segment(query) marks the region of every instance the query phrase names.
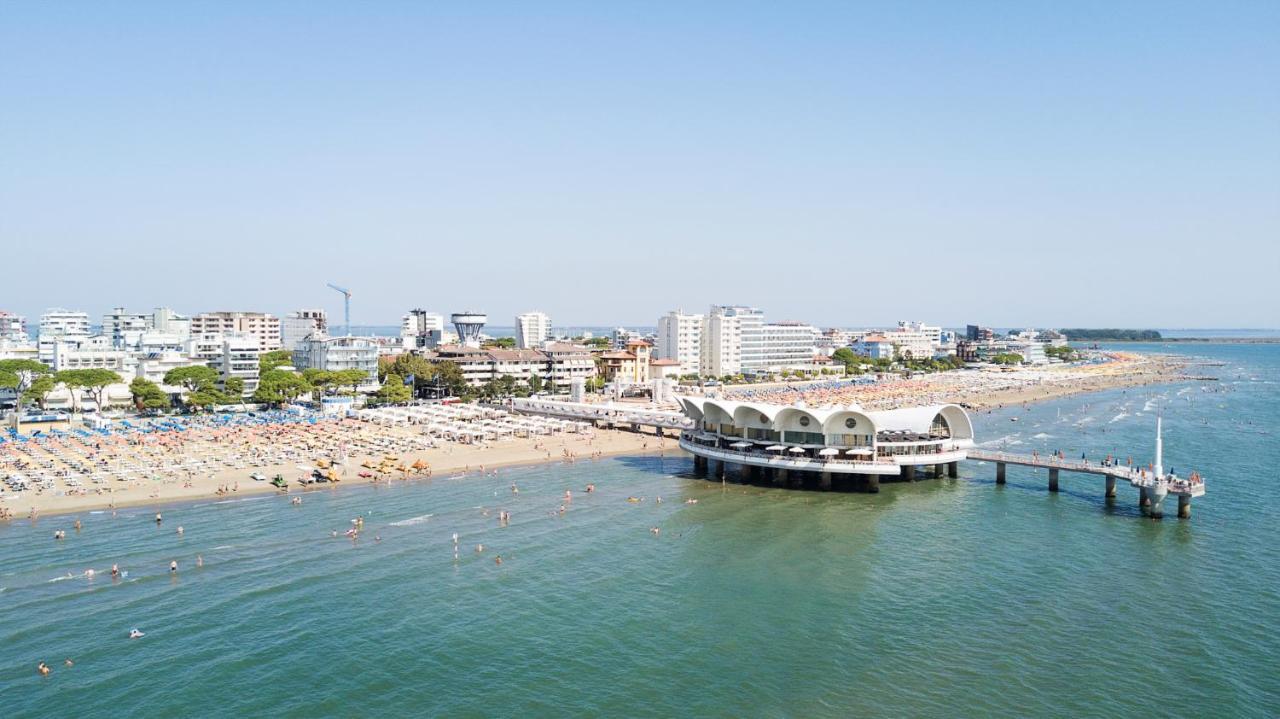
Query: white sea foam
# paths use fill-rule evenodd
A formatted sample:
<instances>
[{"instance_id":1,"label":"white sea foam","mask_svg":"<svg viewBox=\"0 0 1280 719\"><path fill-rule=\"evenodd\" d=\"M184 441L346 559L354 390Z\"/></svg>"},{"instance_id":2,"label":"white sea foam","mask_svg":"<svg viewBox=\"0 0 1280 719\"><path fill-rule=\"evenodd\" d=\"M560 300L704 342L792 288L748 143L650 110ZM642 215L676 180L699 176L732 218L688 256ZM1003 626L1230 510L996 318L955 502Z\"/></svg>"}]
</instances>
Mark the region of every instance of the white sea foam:
<instances>
[{"instance_id":1,"label":"white sea foam","mask_svg":"<svg viewBox=\"0 0 1280 719\"><path fill-rule=\"evenodd\" d=\"M1130 416L1127 412L1121 412L1113 417L1108 423L1114 423Z\"/></svg>"},{"instance_id":2,"label":"white sea foam","mask_svg":"<svg viewBox=\"0 0 1280 719\"><path fill-rule=\"evenodd\" d=\"M407 526L411 526L425 522L434 515L432 514L426 514L415 517L390 523L390 526L400 527Z\"/></svg>"},{"instance_id":3,"label":"white sea foam","mask_svg":"<svg viewBox=\"0 0 1280 719\"><path fill-rule=\"evenodd\" d=\"M1035 434L1031 438L1040 440L1047 439L1052 436L1046 433L1042 432Z\"/></svg>"},{"instance_id":4,"label":"white sea foam","mask_svg":"<svg viewBox=\"0 0 1280 719\"><path fill-rule=\"evenodd\" d=\"M1157 405L1155 400L1147 400L1143 407L1143 412L1150 412L1155 410Z\"/></svg>"}]
</instances>

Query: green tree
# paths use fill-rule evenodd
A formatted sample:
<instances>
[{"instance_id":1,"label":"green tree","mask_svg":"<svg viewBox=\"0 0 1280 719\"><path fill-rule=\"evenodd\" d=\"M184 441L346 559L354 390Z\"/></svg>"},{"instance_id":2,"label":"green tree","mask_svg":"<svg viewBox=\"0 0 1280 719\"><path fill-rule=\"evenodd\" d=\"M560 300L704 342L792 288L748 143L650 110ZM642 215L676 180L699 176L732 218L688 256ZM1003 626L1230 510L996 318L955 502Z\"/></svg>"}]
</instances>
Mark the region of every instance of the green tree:
<instances>
[{"instance_id":1,"label":"green tree","mask_svg":"<svg viewBox=\"0 0 1280 719\"><path fill-rule=\"evenodd\" d=\"M262 374L259 380L259 385L253 396L255 402L266 404L282 404L293 401L312 391L312 387L302 375L296 373L278 369L274 369Z\"/></svg>"},{"instance_id":2,"label":"green tree","mask_svg":"<svg viewBox=\"0 0 1280 719\"><path fill-rule=\"evenodd\" d=\"M386 366L386 374L396 374L406 378L412 375L414 379L412 388L415 396L420 396L424 390L434 382L437 372L436 366L432 363L419 355L411 354L404 354L399 356L392 362Z\"/></svg>"},{"instance_id":3,"label":"green tree","mask_svg":"<svg viewBox=\"0 0 1280 719\"><path fill-rule=\"evenodd\" d=\"M219 371L204 365L195 365L173 369L166 373L164 380L165 384L184 388L183 402L187 407L206 408L226 402L226 397L217 387L220 377Z\"/></svg>"},{"instance_id":4,"label":"green tree","mask_svg":"<svg viewBox=\"0 0 1280 719\"><path fill-rule=\"evenodd\" d=\"M379 403L391 404L409 402L413 397L412 388L406 384L402 376L394 374L387 374L384 383L374 396Z\"/></svg>"},{"instance_id":5,"label":"green tree","mask_svg":"<svg viewBox=\"0 0 1280 719\"><path fill-rule=\"evenodd\" d=\"M21 402L35 402L42 412L46 406L48 394L56 389L57 383L52 375L48 374L41 374L36 377L22 393L20 399Z\"/></svg>"},{"instance_id":6,"label":"green tree","mask_svg":"<svg viewBox=\"0 0 1280 719\"><path fill-rule=\"evenodd\" d=\"M54 376L55 381L64 385L72 392L74 409L76 396L81 389L88 390L100 412L104 407L103 400L107 386L122 382L122 378L115 372L104 369L73 369L57 372Z\"/></svg>"},{"instance_id":7,"label":"green tree","mask_svg":"<svg viewBox=\"0 0 1280 719\"><path fill-rule=\"evenodd\" d=\"M293 361L291 350L280 349L261 354L259 359L260 373L263 373L279 367L292 365Z\"/></svg>"},{"instance_id":8,"label":"green tree","mask_svg":"<svg viewBox=\"0 0 1280 719\"><path fill-rule=\"evenodd\" d=\"M543 382L541 377L538 374L534 373L530 375L527 383L529 391L532 393L538 393L542 391L543 387Z\"/></svg>"},{"instance_id":9,"label":"green tree","mask_svg":"<svg viewBox=\"0 0 1280 719\"><path fill-rule=\"evenodd\" d=\"M337 389L344 387L350 387L353 394L359 386L367 382L369 378L368 372L358 369L345 369L336 371L332 373L332 384Z\"/></svg>"},{"instance_id":10,"label":"green tree","mask_svg":"<svg viewBox=\"0 0 1280 719\"><path fill-rule=\"evenodd\" d=\"M469 394L469 388L461 369L456 363L448 361L442 361L434 364L435 374L440 380L448 394L461 397Z\"/></svg>"},{"instance_id":11,"label":"green tree","mask_svg":"<svg viewBox=\"0 0 1280 719\"><path fill-rule=\"evenodd\" d=\"M515 339L512 337L502 337L493 339L485 343L485 348L511 349L515 348Z\"/></svg>"},{"instance_id":12,"label":"green tree","mask_svg":"<svg viewBox=\"0 0 1280 719\"><path fill-rule=\"evenodd\" d=\"M228 398L238 400L243 398L245 389L245 380L241 377L233 376L227 378L224 384L224 390Z\"/></svg>"},{"instance_id":13,"label":"green tree","mask_svg":"<svg viewBox=\"0 0 1280 719\"><path fill-rule=\"evenodd\" d=\"M301 375L306 381L310 388L309 391L312 395L313 401L319 403L322 396L333 383L333 373L319 368L307 368L302 371Z\"/></svg>"},{"instance_id":14,"label":"green tree","mask_svg":"<svg viewBox=\"0 0 1280 719\"><path fill-rule=\"evenodd\" d=\"M198 392L213 389L220 379L220 375L218 371L206 365L194 365L172 369L166 373L163 380L165 384L173 386L180 386L189 392Z\"/></svg>"},{"instance_id":15,"label":"green tree","mask_svg":"<svg viewBox=\"0 0 1280 719\"><path fill-rule=\"evenodd\" d=\"M129 385L135 407L138 411L164 409L170 407L170 398L159 386L143 377L138 376Z\"/></svg>"},{"instance_id":16,"label":"green tree","mask_svg":"<svg viewBox=\"0 0 1280 719\"><path fill-rule=\"evenodd\" d=\"M1025 360L1021 355L1014 353L999 353L990 359L994 364L1007 365L1020 364Z\"/></svg>"},{"instance_id":17,"label":"green tree","mask_svg":"<svg viewBox=\"0 0 1280 719\"><path fill-rule=\"evenodd\" d=\"M19 406L27 400L27 392L39 377L51 375L52 371L49 367L35 360L27 359L8 359L0 361L0 387L14 389L18 395Z\"/></svg>"},{"instance_id":18,"label":"green tree","mask_svg":"<svg viewBox=\"0 0 1280 719\"><path fill-rule=\"evenodd\" d=\"M183 400L187 406L199 409L208 409L216 405L227 404L229 400L227 396L215 387L211 387L187 392Z\"/></svg>"}]
</instances>

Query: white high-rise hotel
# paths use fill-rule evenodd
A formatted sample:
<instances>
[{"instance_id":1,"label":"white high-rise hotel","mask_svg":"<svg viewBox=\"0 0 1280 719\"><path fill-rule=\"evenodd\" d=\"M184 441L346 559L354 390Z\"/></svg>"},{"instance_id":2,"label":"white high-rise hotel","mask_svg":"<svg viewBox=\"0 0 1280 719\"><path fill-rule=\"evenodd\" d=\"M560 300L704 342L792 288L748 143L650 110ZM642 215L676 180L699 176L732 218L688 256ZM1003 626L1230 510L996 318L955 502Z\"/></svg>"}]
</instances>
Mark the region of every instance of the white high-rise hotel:
<instances>
[{"instance_id":1,"label":"white high-rise hotel","mask_svg":"<svg viewBox=\"0 0 1280 719\"><path fill-rule=\"evenodd\" d=\"M819 331L813 326L797 322L766 323L762 310L754 307L713 305L707 315L687 315L677 310L659 319L657 357L680 361L680 374L697 373L705 377L718 377L743 373L767 372L811 364L815 355Z\"/></svg>"},{"instance_id":2,"label":"white high-rise hotel","mask_svg":"<svg viewBox=\"0 0 1280 719\"><path fill-rule=\"evenodd\" d=\"M698 374L701 366L701 354L704 316L700 314L685 314L679 309L659 318L656 348L656 358L677 360L680 364L678 372L682 375Z\"/></svg>"},{"instance_id":3,"label":"white high-rise hotel","mask_svg":"<svg viewBox=\"0 0 1280 719\"><path fill-rule=\"evenodd\" d=\"M550 335L551 329L551 319L547 314L539 311L535 311L516 315L515 320L516 346L521 349L538 349Z\"/></svg>"}]
</instances>

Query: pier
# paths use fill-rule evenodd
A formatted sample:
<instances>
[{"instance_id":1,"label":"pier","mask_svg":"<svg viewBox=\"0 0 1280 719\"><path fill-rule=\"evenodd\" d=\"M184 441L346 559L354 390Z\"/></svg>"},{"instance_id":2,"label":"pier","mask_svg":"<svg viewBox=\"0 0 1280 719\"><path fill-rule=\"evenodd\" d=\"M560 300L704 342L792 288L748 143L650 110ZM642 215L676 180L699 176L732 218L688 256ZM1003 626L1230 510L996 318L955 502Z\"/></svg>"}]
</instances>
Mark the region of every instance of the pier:
<instances>
[{"instance_id":1,"label":"pier","mask_svg":"<svg viewBox=\"0 0 1280 719\"><path fill-rule=\"evenodd\" d=\"M1014 465L1048 469L1048 491L1059 492L1060 473L1064 471L1105 477L1104 497L1110 502L1116 498L1117 480L1124 481L1139 491L1138 500L1140 511L1154 519L1162 519L1164 514L1164 501L1170 494L1177 497L1177 516L1182 519L1190 519L1192 498L1205 495L1205 486L1203 480L1194 481L1163 472L1162 457L1161 419L1157 419L1156 460L1150 469L1107 463L1067 460L1054 455L1021 454L972 448L967 451L968 459L995 463L996 483L1001 486L1006 483L1007 465Z\"/></svg>"}]
</instances>

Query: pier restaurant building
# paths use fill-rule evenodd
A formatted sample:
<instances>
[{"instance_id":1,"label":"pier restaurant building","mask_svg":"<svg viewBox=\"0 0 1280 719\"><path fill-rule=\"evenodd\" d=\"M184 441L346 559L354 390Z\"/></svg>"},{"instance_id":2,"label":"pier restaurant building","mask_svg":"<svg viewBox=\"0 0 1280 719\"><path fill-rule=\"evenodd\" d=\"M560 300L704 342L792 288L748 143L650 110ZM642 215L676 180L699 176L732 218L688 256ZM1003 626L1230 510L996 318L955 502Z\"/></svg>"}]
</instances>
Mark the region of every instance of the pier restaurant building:
<instances>
[{"instance_id":1,"label":"pier restaurant building","mask_svg":"<svg viewBox=\"0 0 1280 719\"><path fill-rule=\"evenodd\" d=\"M750 476L766 475L777 481L803 481L810 473L823 488L831 488L833 479L853 480L870 491L878 491L880 479L916 479L918 469L956 476L958 463L974 444L973 425L966 411L958 405L948 404L869 412L855 405L820 409L797 405L781 405L700 397L682 396L677 398L685 415L694 422L694 428L681 432L679 446L694 455L695 469L702 474L714 462L716 475L723 477L726 463L740 466Z\"/></svg>"}]
</instances>

